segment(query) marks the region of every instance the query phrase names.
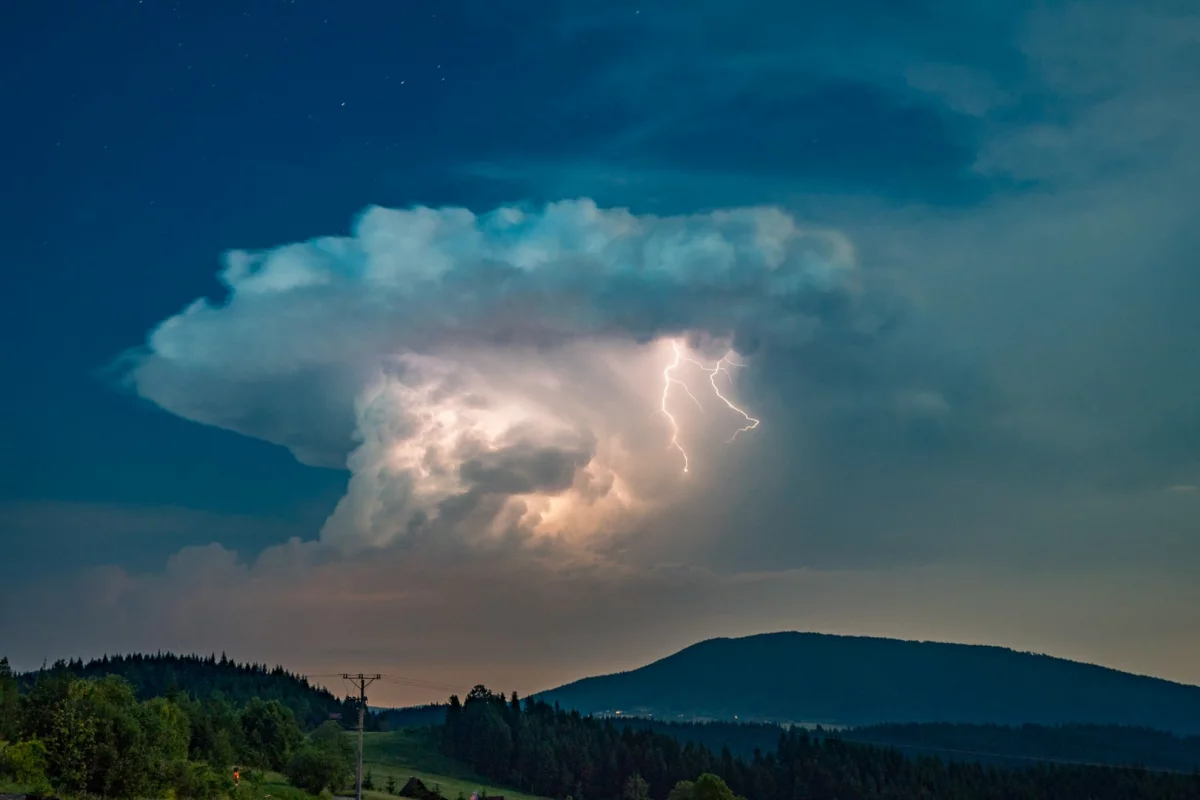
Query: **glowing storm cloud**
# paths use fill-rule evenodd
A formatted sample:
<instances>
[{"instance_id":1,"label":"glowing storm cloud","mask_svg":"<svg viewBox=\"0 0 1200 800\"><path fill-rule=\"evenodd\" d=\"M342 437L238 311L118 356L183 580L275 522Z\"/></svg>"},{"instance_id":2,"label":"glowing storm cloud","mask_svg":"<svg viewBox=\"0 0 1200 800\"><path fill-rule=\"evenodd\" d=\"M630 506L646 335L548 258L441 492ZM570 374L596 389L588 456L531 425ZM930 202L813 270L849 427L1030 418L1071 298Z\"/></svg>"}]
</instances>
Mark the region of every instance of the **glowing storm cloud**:
<instances>
[{"instance_id":1,"label":"glowing storm cloud","mask_svg":"<svg viewBox=\"0 0 1200 800\"><path fill-rule=\"evenodd\" d=\"M679 481L679 470L695 471L691 459L760 426L731 391L737 352L782 350L806 341L821 324L820 309L846 307L858 292L853 248L839 233L805 230L779 208L741 208L680 217L639 215L582 200L554 203L540 209L504 207L480 216L461 208L367 209L349 236L323 238L257 253L231 252L221 276L229 295L220 305L200 299L153 330L145 347L126 357L127 375L140 394L180 416L281 444L307 464L350 469L347 491L324 526L321 538L349 549L379 546L410 536L503 537L515 534L584 537L621 529L649 509L678 501L694 482ZM701 343L726 354L714 361L686 343ZM703 461L719 471L717 448ZM678 405L675 389L688 395L689 403Z\"/></svg>"}]
</instances>

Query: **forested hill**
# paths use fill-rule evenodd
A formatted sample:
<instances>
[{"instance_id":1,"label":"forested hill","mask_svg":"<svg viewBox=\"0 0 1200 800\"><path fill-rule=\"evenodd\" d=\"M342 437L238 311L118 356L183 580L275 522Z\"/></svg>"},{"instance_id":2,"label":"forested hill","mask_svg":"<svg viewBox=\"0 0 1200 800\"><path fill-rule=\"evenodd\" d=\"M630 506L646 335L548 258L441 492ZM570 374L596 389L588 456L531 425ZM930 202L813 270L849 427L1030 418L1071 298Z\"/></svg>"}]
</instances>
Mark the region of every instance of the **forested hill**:
<instances>
[{"instance_id":1,"label":"forested hill","mask_svg":"<svg viewBox=\"0 0 1200 800\"><path fill-rule=\"evenodd\" d=\"M1200 736L1184 736L1148 728L1108 725L1036 725L1006 726L986 724L942 723L911 723L839 729L816 729L809 733L815 738L834 738L847 742L894 748L909 756L935 756L943 760L1015 767L1061 762L1123 766L1135 765L1151 769L1184 772L1200 771ZM651 732L718 752L727 747L735 757L751 758L756 750L767 753L775 749L785 729L775 723L710 722L684 722L624 716L612 719L617 728ZM444 725L448 705L427 706L378 710L381 729L390 730Z\"/></svg>"},{"instance_id":2,"label":"forested hill","mask_svg":"<svg viewBox=\"0 0 1200 800\"><path fill-rule=\"evenodd\" d=\"M541 699L586 713L617 712L670 719L714 718L858 726L882 723L949 722L1011 725L1081 723L1139 726L1185 734L1200 734L1200 688L1063 659L995 647L802 633L777 633L740 638L707 640L635 671L585 679L539 695Z\"/></svg>"},{"instance_id":3,"label":"forested hill","mask_svg":"<svg viewBox=\"0 0 1200 800\"><path fill-rule=\"evenodd\" d=\"M427 705L398 708L373 709L372 713L377 717L379 727L384 730L391 730L408 729L440 726L444 724L448 706L444 704L429 704Z\"/></svg>"},{"instance_id":4,"label":"forested hill","mask_svg":"<svg viewBox=\"0 0 1200 800\"><path fill-rule=\"evenodd\" d=\"M1184 772L1200 771L1200 736L1182 736L1146 728L1100 725L1035 725L1009 726L941 723L913 723L809 732L815 738L833 738L850 743L892 747L909 756L935 756L943 760L1025 768L1039 763L1061 762L1123 766L1136 765L1150 769ZM726 746L736 756L751 758L755 751L772 752L785 730L776 724L719 722L685 723L622 717L619 727L653 731L684 743L702 745L717 752Z\"/></svg>"},{"instance_id":5,"label":"forested hill","mask_svg":"<svg viewBox=\"0 0 1200 800\"><path fill-rule=\"evenodd\" d=\"M164 654L107 656L86 662L81 660L61 661L44 671L51 673L67 672L77 677L88 678L116 675L125 679L133 688L139 699L169 696L174 692L183 692L196 699L207 699L217 693L234 706L243 707L253 698L279 701L293 712L300 723L306 727L313 727L333 714L357 708L339 699L326 689L312 685L302 676L291 673L281 667L235 662L224 657ZM21 676L27 687L38 677L38 671Z\"/></svg>"},{"instance_id":6,"label":"forested hill","mask_svg":"<svg viewBox=\"0 0 1200 800\"><path fill-rule=\"evenodd\" d=\"M773 749L740 759L727 749L717 752L703 745L682 745L672 737L556 709L538 700L521 703L515 694L509 700L476 686L462 704L452 698L440 736L445 754L468 763L480 774L543 797L556 798L712 798L717 794L676 792L680 783L708 773L718 775L736 795L754 800L796 800L800 798L836 798L866 800L895 800L899 798L938 798L942 800L970 800L1087 798L1091 800L1194 800L1200 796L1200 775L1069 764L1041 765L1026 769L1006 769L927 758L906 758L897 751L811 735L794 727L779 736Z\"/></svg>"},{"instance_id":7,"label":"forested hill","mask_svg":"<svg viewBox=\"0 0 1200 800\"><path fill-rule=\"evenodd\" d=\"M976 762L1017 767L1028 766L1037 761L1122 765L1137 765L1151 769L1184 772L1200 772L1200 736L1182 736L1145 728L1093 725L1040 726L1036 725L1010 726L932 723L870 726L832 734L848 741L893 747L910 756L936 756L945 760Z\"/></svg>"}]
</instances>

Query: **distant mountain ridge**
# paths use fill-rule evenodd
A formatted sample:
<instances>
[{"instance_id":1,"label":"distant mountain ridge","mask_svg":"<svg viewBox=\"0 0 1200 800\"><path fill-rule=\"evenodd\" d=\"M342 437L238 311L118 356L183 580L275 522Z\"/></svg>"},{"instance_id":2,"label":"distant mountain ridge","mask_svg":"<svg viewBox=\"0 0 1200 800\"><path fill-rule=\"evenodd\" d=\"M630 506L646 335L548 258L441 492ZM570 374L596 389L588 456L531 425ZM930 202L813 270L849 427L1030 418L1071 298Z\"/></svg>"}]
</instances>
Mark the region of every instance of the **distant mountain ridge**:
<instances>
[{"instance_id":1,"label":"distant mountain ridge","mask_svg":"<svg viewBox=\"0 0 1200 800\"><path fill-rule=\"evenodd\" d=\"M856 726L890 723L933 722L1017 725L1028 723L1048 725L1073 723L1148 727L1183 734L1200 734L1200 687L1126 673L1109 668L999 647L809 633L788 632L706 640L637 670L581 680L540 694L541 699L588 714L615 713L649 715L662 719L687 718L732 719Z\"/></svg>"}]
</instances>

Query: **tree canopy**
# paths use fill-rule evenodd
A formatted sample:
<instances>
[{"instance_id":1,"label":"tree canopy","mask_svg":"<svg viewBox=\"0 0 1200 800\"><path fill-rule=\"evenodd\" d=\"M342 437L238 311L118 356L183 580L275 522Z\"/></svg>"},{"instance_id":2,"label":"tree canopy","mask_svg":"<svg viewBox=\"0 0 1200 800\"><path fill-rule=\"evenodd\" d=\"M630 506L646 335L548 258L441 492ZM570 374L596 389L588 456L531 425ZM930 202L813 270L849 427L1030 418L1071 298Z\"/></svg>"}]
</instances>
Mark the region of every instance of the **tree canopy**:
<instances>
[{"instance_id":1,"label":"tree canopy","mask_svg":"<svg viewBox=\"0 0 1200 800\"><path fill-rule=\"evenodd\" d=\"M79 678L95 678L113 675L125 678L139 699L171 697L184 693L195 699L207 699L217 695L238 708L255 699L266 701L275 700L287 707L304 728L313 728L330 718L331 713L356 713L356 702L350 698L339 699L327 689L310 684L307 678L290 672L280 666L270 667L264 664L239 663L224 656L175 655L168 652L151 655L111 655L85 662L79 659L57 662L48 669L22 676L23 682L30 687L43 674L69 674Z\"/></svg>"},{"instance_id":2,"label":"tree canopy","mask_svg":"<svg viewBox=\"0 0 1200 800\"><path fill-rule=\"evenodd\" d=\"M1143 769L1063 765L1043 765L1026 769L1006 769L972 763L948 763L929 757L907 758L895 749L864 745L794 729L779 731L774 750L742 759L726 748L718 752L651 731L561 710L540 701L520 701L477 687L462 701L451 697L440 739L446 753L467 762L488 778L543 796L579 800L607 800L641 793L639 782L644 782L647 797L668 800L728 800L740 796L756 800L798 800L802 798L850 800L921 798L964 800L1012 798L1035 800L1080 797L1102 800L1191 800L1200 797L1200 775L1151 772Z\"/></svg>"},{"instance_id":3,"label":"tree canopy","mask_svg":"<svg viewBox=\"0 0 1200 800\"><path fill-rule=\"evenodd\" d=\"M291 710L278 701L253 699L240 709L218 696L201 702L182 692L140 700L130 682L116 675L81 679L65 669L41 673L13 704L4 699L4 715L0 720L5 736L0 742L0 778L31 791L51 790L66 796L88 795L115 798L156 797L172 792L178 797L204 800L227 795L232 788L232 766L239 763L273 769L285 769L305 738ZM0 677L5 699L13 684Z\"/></svg>"}]
</instances>

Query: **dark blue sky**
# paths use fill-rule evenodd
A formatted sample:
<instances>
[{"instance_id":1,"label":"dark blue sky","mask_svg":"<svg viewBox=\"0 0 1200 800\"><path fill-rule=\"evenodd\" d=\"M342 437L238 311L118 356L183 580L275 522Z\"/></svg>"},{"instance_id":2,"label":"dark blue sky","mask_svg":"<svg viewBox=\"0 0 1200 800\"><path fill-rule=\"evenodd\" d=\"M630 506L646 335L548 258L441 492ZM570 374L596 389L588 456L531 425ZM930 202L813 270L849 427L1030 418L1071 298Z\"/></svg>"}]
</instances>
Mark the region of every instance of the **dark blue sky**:
<instances>
[{"instance_id":1,"label":"dark blue sky","mask_svg":"<svg viewBox=\"0 0 1200 800\"><path fill-rule=\"evenodd\" d=\"M459 170L472 163L598 158L623 166L746 171L790 178L790 188L832 185L941 202L975 200L986 187L964 171L971 157L972 123L934 104L897 100L869 83L817 73L789 80L786 94L769 84L684 108L676 119L643 135L641 108L673 103L701 88L686 65L628 86L604 84L604 75L631 53L655 47L659 11L650 4L619 4L591 9L610 18L596 29L569 36L571 3L374 2L133 0L129 2L36 2L10 7L2 50L15 115L0 144L13 160L5 220L13 312L4 316L15 384L25 388L2 398L10 456L0 461L2 499L174 505L246 513L286 513L304 498L328 505L339 495L346 475L303 467L278 448L171 417L115 389L100 373L123 350L138 345L159 320L200 296L222 297L215 275L221 253L345 231L353 215L367 205L458 204L483 210L504 201L545 200L524 187L474 179ZM825 32L832 37L853 21L877 25L878 8L864 7ZM662 199L633 197L625 203L663 206Z\"/></svg>"},{"instance_id":2,"label":"dark blue sky","mask_svg":"<svg viewBox=\"0 0 1200 800\"><path fill-rule=\"evenodd\" d=\"M364 207L459 206L475 210L584 197L644 214L692 213L744 205L780 205L806 224L839 229L852 241L867 311L753 385L754 400L791 420L762 462L775 467L710 517L723 532L751 525L761 537L705 532L680 555L657 540L634 547L642 564L685 561L719 572L791 567L990 569L1059 565L1046 586L1103 585L1102 571L1133 561L1172 574L1200 558L1190 527L1200 426L1189 392L1200 383L1190 352L1195 342L1195 146L1194 10L1105 0L1089 11L1059 3L842 2L455 2L451 0L12 0L0 12L0 53L6 121L0 130L6 189L0 197L4 393L0 393L0 576L73 580L95 566L154 576L183 548L215 542L246 561L292 537L312 541L346 489L349 471L303 465L284 447L170 414L127 386L117 359L198 298L224 303L223 254L348 233ZM1116 633L1073 645L1081 653L1118 653ZM1034 643L1056 641L992 619L988 630ZM744 611L742 627L787 619ZM1001 594L1016 585L1008 572L994 580Z\"/></svg>"},{"instance_id":3,"label":"dark blue sky","mask_svg":"<svg viewBox=\"0 0 1200 800\"><path fill-rule=\"evenodd\" d=\"M299 466L279 448L175 419L106 384L98 373L121 351L138 344L161 318L199 296L221 296L215 277L221 253L232 245L252 247L346 230L350 217L368 203L448 202L451 194L435 180L416 178L470 152L466 140L490 128L470 107L501 80L553 82L561 73L545 70L520 49L516 15L483 20L447 4L146 3L36 3L10 8L3 49L6 74L18 76L8 103L21 110L19 125L5 126L3 148L13 156L11 185L25 188L5 201L12 312L4 315L6 338L14 344L10 369L24 391L4 395L5 438L12 452L3 461L0 488L6 500L62 500L183 506L274 514L308 497L332 503L346 476Z\"/></svg>"}]
</instances>

